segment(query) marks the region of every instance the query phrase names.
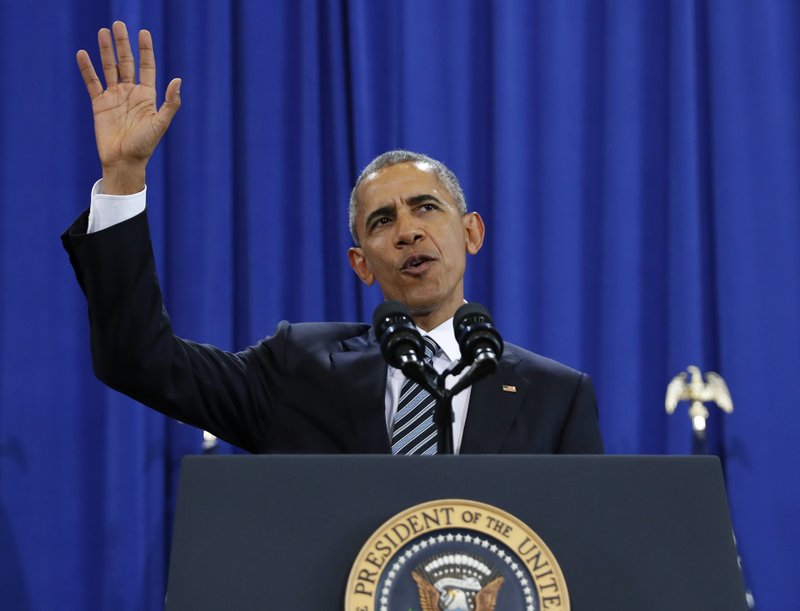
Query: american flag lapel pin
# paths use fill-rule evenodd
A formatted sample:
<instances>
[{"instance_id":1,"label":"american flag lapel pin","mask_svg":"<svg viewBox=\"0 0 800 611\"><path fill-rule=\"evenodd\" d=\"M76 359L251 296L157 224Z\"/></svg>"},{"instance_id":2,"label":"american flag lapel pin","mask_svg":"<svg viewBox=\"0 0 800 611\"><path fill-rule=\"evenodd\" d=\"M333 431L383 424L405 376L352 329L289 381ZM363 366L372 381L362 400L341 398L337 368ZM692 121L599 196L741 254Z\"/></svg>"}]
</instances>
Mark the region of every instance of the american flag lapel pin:
<instances>
[{"instance_id":1,"label":"american flag lapel pin","mask_svg":"<svg viewBox=\"0 0 800 611\"><path fill-rule=\"evenodd\" d=\"M516 386L503 384L501 389L505 392L514 393L518 392Z\"/></svg>"}]
</instances>

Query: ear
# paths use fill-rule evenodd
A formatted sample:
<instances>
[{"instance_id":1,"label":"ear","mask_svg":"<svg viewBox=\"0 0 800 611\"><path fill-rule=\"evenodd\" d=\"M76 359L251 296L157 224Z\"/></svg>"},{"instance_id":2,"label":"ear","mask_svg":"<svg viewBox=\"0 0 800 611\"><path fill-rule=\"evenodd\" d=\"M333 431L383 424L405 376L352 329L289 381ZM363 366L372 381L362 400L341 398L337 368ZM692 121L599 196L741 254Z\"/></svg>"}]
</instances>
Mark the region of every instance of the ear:
<instances>
[{"instance_id":1,"label":"ear","mask_svg":"<svg viewBox=\"0 0 800 611\"><path fill-rule=\"evenodd\" d=\"M480 249L484 241L485 229L483 221L478 212L472 212L462 216L465 233L466 251L472 255L476 254Z\"/></svg>"},{"instance_id":2,"label":"ear","mask_svg":"<svg viewBox=\"0 0 800 611\"><path fill-rule=\"evenodd\" d=\"M359 247L351 247L348 251L348 257L351 267L361 280L363 282L368 286L372 286L375 280L374 275L368 265L362 249Z\"/></svg>"}]
</instances>

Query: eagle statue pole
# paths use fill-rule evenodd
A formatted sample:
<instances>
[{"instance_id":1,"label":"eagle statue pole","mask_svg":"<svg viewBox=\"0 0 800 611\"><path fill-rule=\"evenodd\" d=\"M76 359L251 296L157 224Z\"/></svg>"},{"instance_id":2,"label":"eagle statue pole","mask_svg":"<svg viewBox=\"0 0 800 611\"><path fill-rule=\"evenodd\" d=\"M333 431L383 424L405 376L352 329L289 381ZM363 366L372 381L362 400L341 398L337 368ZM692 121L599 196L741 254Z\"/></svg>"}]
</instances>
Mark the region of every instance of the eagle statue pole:
<instances>
[{"instance_id":1,"label":"eagle statue pole","mask_svg":"<svg viewBox=\"0 0 800 611\"><path fill-rule=\"evenodd\" d=\"M696 366L692 365L687 368L687 372L682 372L676 375L670 382L667 387L665 399L665 408L668 416L675 412L678 403L685 401L691 402L688 412L692 426L692 452L696 455L703 455L708 454L708 446L706 433L708 420L710 413L705 403L714 403L725 413L732 414L734 407L729 390L723 378L715 372L706 372L704 383L702 371ZM755 610L754 598L745 578L741 557L738 557L739 564L745 586L745 596L748 609Z\"/></svg>"}]
</instances>

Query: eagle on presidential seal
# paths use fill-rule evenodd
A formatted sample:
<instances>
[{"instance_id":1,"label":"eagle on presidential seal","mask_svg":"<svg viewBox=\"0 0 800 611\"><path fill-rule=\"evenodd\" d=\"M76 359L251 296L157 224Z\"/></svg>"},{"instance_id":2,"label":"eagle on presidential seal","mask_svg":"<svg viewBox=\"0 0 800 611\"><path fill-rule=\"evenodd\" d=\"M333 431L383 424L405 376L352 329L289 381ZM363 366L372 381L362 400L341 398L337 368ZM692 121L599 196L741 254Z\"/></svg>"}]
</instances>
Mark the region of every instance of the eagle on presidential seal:
<instances>
[{"instance_id":1,"label":"eagle on presidential seal","mask_svg":"<svg viewBox=\"0 0 800 611\"><path fill-rule=\"evenodd\" d=\"M455 554L440 554L419 565L412 572L412 576L418 587L420 602L422 611L494 611L499 591L505 579L491 569L480 559L470 554L457 553Z\"/></svg>"}]
</instances>

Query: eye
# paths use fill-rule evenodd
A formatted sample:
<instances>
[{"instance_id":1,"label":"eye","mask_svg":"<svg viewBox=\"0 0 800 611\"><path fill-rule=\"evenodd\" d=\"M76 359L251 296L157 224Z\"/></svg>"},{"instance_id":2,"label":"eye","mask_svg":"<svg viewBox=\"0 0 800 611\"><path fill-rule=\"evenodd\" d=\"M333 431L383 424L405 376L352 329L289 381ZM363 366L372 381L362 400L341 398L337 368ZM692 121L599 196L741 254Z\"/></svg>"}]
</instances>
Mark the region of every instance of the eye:
<instances>
[{"instance_id":1,"label":"eye","mask_svg":"<svg viewBox=\"0 0 800 611\"><path fill-rule=\"evenodd\" d=\"M391 218L387 216L383 216L376 219L374 221L371 226L371 230L387 224L391 222Z\"/></svg>"}]
</instances>

